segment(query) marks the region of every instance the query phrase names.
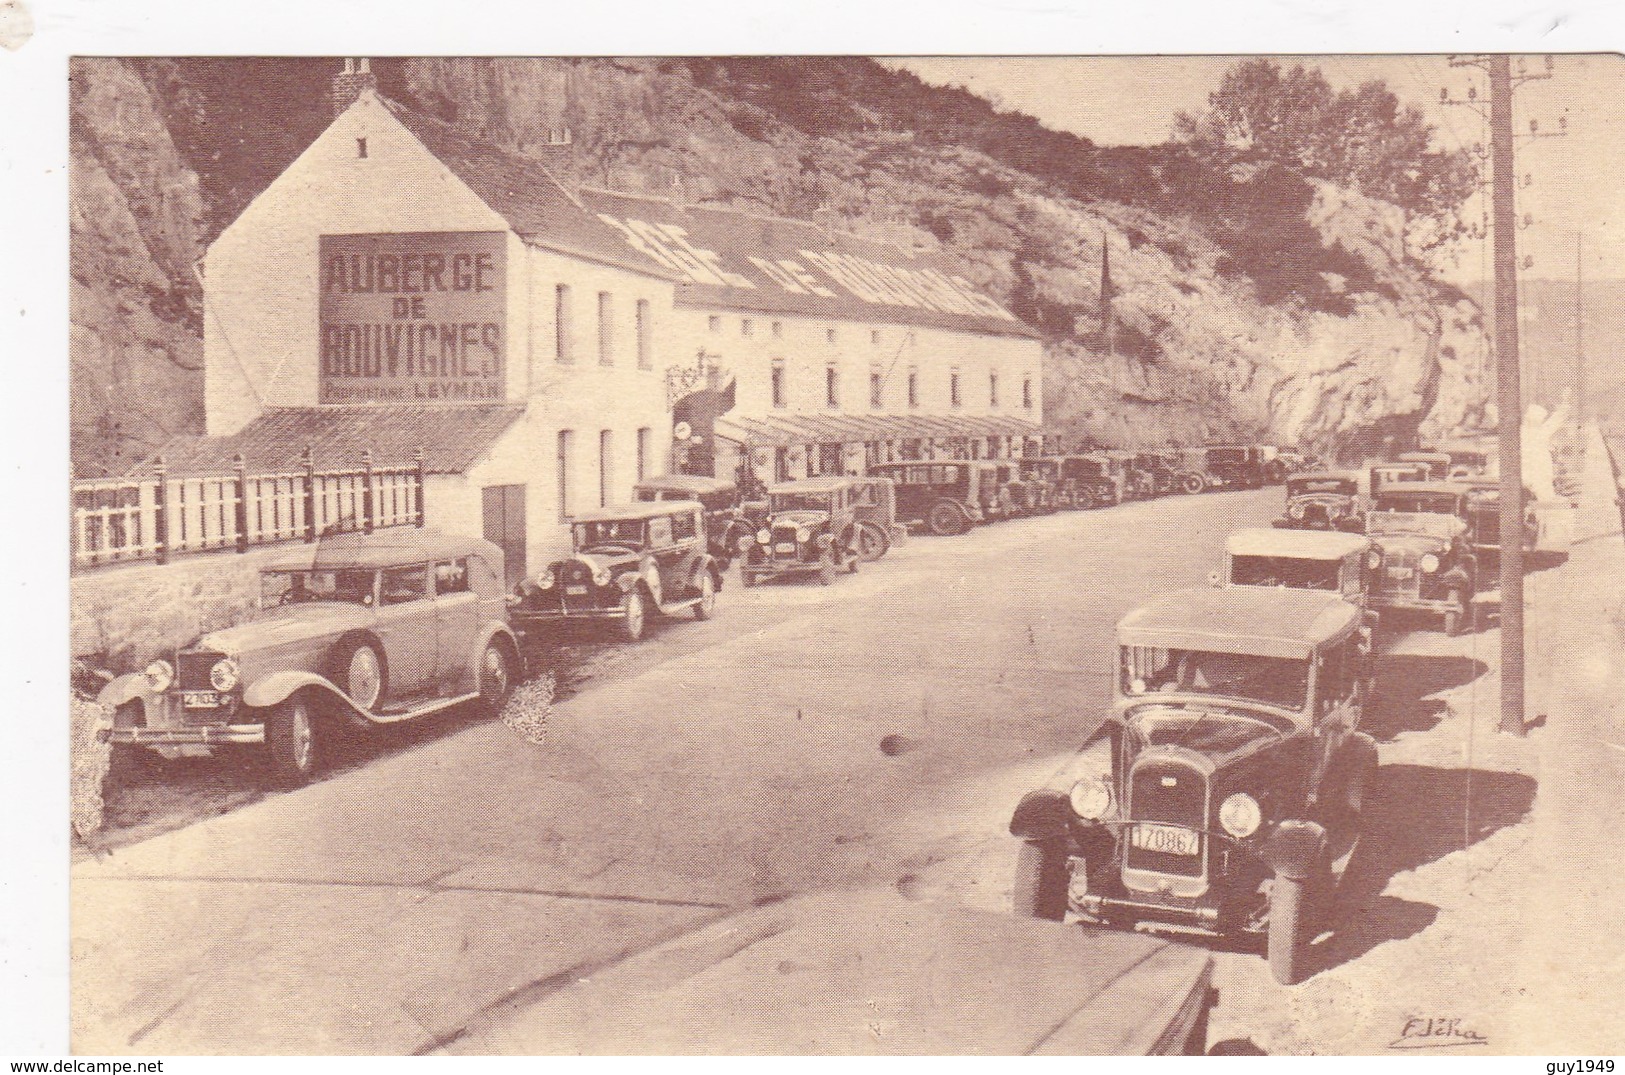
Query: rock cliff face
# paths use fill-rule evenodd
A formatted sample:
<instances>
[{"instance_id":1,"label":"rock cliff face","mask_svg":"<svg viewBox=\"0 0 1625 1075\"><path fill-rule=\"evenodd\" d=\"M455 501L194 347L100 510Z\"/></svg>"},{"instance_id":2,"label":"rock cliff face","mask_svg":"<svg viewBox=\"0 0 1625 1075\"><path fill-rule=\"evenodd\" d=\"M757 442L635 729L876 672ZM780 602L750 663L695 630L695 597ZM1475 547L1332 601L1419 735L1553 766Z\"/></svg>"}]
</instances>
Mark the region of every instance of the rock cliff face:
<instances>
[{"instance_id":1,"label":"rock cliff face","mask_svg":"<svg viewBox=\"0 0 1625 1075\"><path fill-rule=\"evenodd\" d=\"M941 249L1046 337L1046 416L1114 444L1240 436L1356 453L1386 438L1446 435L1484 421L1486 345L1476 305L1432 283L1400 254L1400 210L1296 179L1193 175L1175 150L1102 149L993 108L961 91L932 88L866 60L440 59L375 62L383 92L497 143L536 155L567 183L609 186L828 220L836 226ZM199 296L189 268L202 247L326 122L328 64L307 60L228 67L217 61L92 61L75 66L75 443L130 445L130 428L108 430L101 400L121 385L168 386L183 405L151 413L174 428L196 428ZM279 123L252 129L256 96L277 101ZM1110 330L1100 294L1102 241L1110 247Z\"/></svg>"}]
</instances>

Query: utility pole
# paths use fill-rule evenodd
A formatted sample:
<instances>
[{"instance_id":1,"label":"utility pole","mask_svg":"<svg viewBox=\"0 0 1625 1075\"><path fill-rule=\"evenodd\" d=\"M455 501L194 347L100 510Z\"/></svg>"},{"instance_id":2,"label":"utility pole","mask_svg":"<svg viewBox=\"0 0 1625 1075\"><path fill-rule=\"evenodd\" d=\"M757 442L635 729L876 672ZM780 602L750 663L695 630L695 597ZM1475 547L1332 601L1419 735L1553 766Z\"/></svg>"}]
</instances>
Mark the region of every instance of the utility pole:
<instances>
[{"instance_id":1,"label":"utility pole","mask_svg":"<svg viewBox=\"0 0 1625 1075\"><path fill-rule=\"evenodd\" d=\"M1523 555L1521 536L1523 532L1521 433L1522 409L1520 374L1511 58L1504 54L1489 57L1493 257L1494 261L1495 347L1498 383L1498 406L1500 493L1501 701L1499 729L1505 733L1523 736L1525 705Z\"/></svg>"}]
</instances>

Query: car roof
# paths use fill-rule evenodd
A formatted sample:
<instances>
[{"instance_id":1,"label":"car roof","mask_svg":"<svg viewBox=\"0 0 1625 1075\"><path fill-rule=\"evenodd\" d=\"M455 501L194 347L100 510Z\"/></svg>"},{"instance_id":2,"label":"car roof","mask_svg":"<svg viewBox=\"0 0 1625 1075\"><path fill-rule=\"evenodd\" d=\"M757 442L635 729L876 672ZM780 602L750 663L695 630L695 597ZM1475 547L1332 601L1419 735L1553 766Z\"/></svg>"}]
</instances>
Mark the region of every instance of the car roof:
<instances>
[{"instance_id":1,"label":"car roof","mask_svg":"<svg viewBox=\"0 0 1625 1075\"><path fill-rule=\"evenodd\" d=\"M260 570L309 570L370 569L478 554L491 558L500 555L500 549L488 541L463 535L449 535L434 529L400 527L378 531L373 534L346 534L324 539L269 559Z\"/></svg>"},{"instance_id":2,"label":"car roof","mask_svg":"<svg viewBox=\"0 0 1625 1075\"><path fill-rule=\"evenodd\" d=\"M1317 471L1288 475L1287 483L1334 480L1358 483L1359 476L1353 472L1343 471Z\"/></svg>"},{"instance_id":3,"label":"car roof","mask_svg":"<svg viewBox=\"0 0 1625 1075\"><path fill-rule=\"evenodd\" d=\"M1349 555L1365 552L1370 543L1366 536L1344 532L1265 528L1251 528L1233 532L1227 537L1226 548L1233 555L1258 556L1275 556L1319 560L1341 559Z\"/></svg>"},{"instance_id":4,"label":"car roof","mask_svg":"<svg viewBox=\"0 0 1625 1075\"><path fill-rule=\"evenodd\" d=\"M1390 494L1399 495L1425 493L1460 495L1467 491L1461 482L1412 481L1389 484L1380 489L1378 493L1379 497Z\"/></svg>"},{"instance_id":5,"label":"car roof","mask_svg":"<svg viewBox=\"0 0 1625 1075\"><path fill-rule=\"evenodd\" d=\"M670 514L688 511L704 511L703 506L696 501L641 501L581 511L570 517L569 522L578 523L630 520L644 520Z\"/></svg>"},{"instance_id":6,"label":"car roof","mask_svg":"<svg viewBox=\"0 0 1625 1075\"><path fill-rule=\"evenodd\" d=\"M776 483L768 488L770 495L790 493L826 493L850 487L858 479L847 476L824 476L793 481Z\"/></svg>"},{"instance_id":7,"label":"car roof","mask_svg":"<svg viewBox=\"0 0 1625 1075\"><path fill-rule=\"evenodd\" d=\"M1306 659L1316 647L1340 636L1360 621L1361 611L1338 595L1323 591L1289 588L1214 587L1175 591L1134 609L1116 625L1119 644L1238 653L1293 659Z\"/></svg>"},{"instance_id":8,"label":"car roof","mask_svg":"<svg viewBox=\"0 0 1625 1075\"><path fill-rule=\"evenodd\" d=\"M643 478L636 483L635 489L647 488L652 489L691 492L701 495L734 491L738 488L734 482L724 479L700 475L669 474Z\"/></svg>"}]
</instances>

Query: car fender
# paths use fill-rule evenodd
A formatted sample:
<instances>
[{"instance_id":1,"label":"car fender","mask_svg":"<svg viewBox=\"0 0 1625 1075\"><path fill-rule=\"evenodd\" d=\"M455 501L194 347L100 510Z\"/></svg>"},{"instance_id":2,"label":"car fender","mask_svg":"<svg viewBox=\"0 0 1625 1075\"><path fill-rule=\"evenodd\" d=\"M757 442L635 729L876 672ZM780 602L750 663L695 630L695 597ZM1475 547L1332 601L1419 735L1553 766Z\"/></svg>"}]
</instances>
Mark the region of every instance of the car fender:
<instances>
[{"instance_id":1,"label":"car fender","mask_svg":"<svg viewBox=\"0 0 1625 1075\"><path fill-rule=\"evenodd\" d=\"M510 655L516 662L522 660L521 653L517 638L509 626L498 621L487 621L475 635L475 640L469 652L469 668L478 671L479 662L487 645L496 637L502 638L510 648ZM512 670L516 680L523 677L523 668L516 667Z\"/></svg>"},{"instance_id":2,"label":"car fender","mask_svg":"<svg viewBox=\"0 0 1625 1075\"><path fill-rule=\"evenodd\" d=\"M105 685L97 695L97 702L110 708L115 709L132 701L139 700L145 704L155 703L161 699L161 695L153 691L144 673L128 673L117 677Z\"/></svg>"},{"instance_id":3,"label":"car fender","mask_svg":"<svg viewBox=\"0 0 1625 1075\"><path fill-rule=\"evenodd\" d=\"M1042 789L1027 793L1019 802L1011 818L1009 829L1012 835L1028 840L1046 840L1066 837L1070 834L1072 813L1067 793L1051 789Z\"/></svg>"},{"instance_id":4,"label":"car fender","mask_svg":"<svg viewBox=\"0 0 1625 1075\"><path fill-rule=\"evenodd\" d=\"M338 712L354 723L372 724L371 715L358 707L331 680L317 673L303 670L286 670L271 674L250 684L244 691L243 702L246 707L254 709L266 709L281 704L298 691L310 689L333 701Z\"/></svg>"},{"instance_id":5,"label":"car fender","mask_svg":"<svg viewBox=\"0 0 1625 1075\"><path fill-rule=\"evenodd\" d=\"M641 572L625 571L615 579L615 583L624 594L638 587L642 580Z\"/></svg>"},{"instance_id":6,"label":"car fender","mask_svg":"<svg viewBox=\"0 0 1625 1075\"><path fill-rule=\"evenodd\" d=\"M1290 819L1276 825L1266 840L1261 856L1277 876L1300 881L1307 879L1320 860L1327 843L1327 833L1323 826L1313 821Z\"/></svg>"}]
</instances>

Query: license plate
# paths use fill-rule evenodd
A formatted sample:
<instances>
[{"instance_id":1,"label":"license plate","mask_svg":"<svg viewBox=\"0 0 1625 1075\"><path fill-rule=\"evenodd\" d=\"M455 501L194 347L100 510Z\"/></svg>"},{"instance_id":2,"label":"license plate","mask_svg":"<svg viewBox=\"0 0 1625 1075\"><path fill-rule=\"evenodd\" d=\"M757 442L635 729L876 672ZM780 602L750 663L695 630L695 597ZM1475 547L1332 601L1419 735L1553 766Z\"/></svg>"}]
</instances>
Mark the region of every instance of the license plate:
<instances>
[{"instance_id":1,"label":"license plate","mask_svg":"<svg viewBox=\"0 0 1625 1075\"><path fill-rule=\"evenodd\" d=\"M570 586L566 587L566 594L578 596L584 595L588 592L588 588L583 585L581 586Z\"/></svg>"},{"instance_id":2,"label":"license plate","mask_svg":"<svg viewBox=\"0 0 1625 1075\"><path fill-rule=\"evenodd\" d=\"M1133 828L1131 838L1132 846L1137 849L1167 854L1193 856L1199 854L1199 834L1193 830L1179 827L1139 824Z\"/></svg>"},{"instance_id":3,"label":"license plate","mask_svg":"<svg viewBox=\"0 0 1625 1075\"><path fill-rule=\"evenodd\" d=\"M797 551L794 543L779 543L775 545L775 552L779 554L793 554Z\"/></svg>"},{"instance_id":4,"label":"license plate","mask_svg":"<svg viewBox=\"0 0 1625 1075\"><path fill-rule=\"evenodd\" d=\"M1411 578L1413 574L1413 569L1409 567L1387 567L1386 574L1388 578L1399 580L1403 580Z\"/></svg>"},{"instance_id":5,"label":"license plate","mask_svg":"<svg viewBox=\"0 0 1625 1075\"><path fill-rule=\"evenodd\" d=\"M184 691L182 695L183 706L189 708L217 708L223 703L219 693L214 691Z\"/></svg>"}]
</instances>

